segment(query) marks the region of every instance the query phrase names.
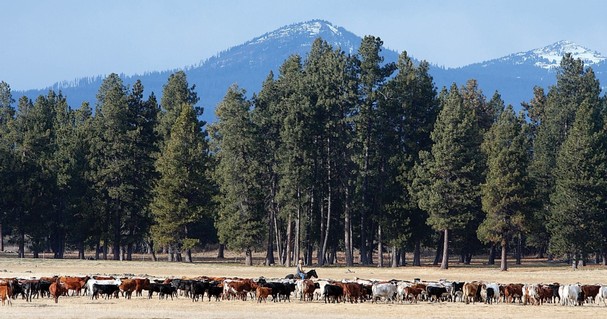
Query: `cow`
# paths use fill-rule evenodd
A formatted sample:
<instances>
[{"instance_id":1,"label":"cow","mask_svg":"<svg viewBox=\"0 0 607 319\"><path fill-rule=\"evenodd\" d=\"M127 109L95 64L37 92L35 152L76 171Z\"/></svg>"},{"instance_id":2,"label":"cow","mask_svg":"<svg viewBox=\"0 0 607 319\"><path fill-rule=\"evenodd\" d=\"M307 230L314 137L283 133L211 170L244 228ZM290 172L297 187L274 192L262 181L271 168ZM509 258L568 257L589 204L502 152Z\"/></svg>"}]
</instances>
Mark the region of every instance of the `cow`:
<instances>
[{"instance_id":1,"label":"cow","mask_svg":"<svg viewBox=\"0 0 607 319\"><path fill-rule=\"evenodd\" d=\"M333 303L337 302L340 303L343 297L343 289L341 286L332 284L326 284L324 287L323 293L324 301L325 303L329 302L333 302Z\"/></svg>"},{"instance_id":2,"label":"cow","mask_svg":"<svg viewBox=\"0 0 607 319\"><path fill-rule=\"evenodd\" d=\"M126 297L127 299L131 299L132 292L136 290L136 283L134 279L122 279L120 286L119 284L119 289L125 298Z\"/></svg>"},{"instance_id":3,"label":"cow","mask_svg":"<svg viewBox=\"0 0 607 319\"><path fill-rule=\"evenodd\" d=\"M531 303L533 305L540 305L539 298L537 291L537 285L527 284L523 286L522 291L522 299L523 305L527 305L527 303Z\"/></svg>"},{"instance_id":4,"label":"cow","mask_svg":"<svg viewBox=\"0 0 607 319\"><path fill-rule=\"evenodd\" d=\"M10 287L7 282L6 284L0 284L0 299L2 303L2 306L4 306L6 301L8 301L8 305L12 306L11 296L12 294L11 287Z\"/></svg>"},{"instance_id":5,"label":"cow","mask_svg":"<svg viewBox=\"0 0 607 319\"><path fill-rule=\"evenodd\" d=\"M390 301L394 301L397 291L397 284L390 282L388 283L376 283L372 285L372 302L376 302L378 299L385 298L386 302Z\"/></svg>"},{"instance_id":6,"label":"cow","mask_svg":"<svg viewBox=\"0 0 607 319\"><path fill-rule=\"evenodd\" d=\"M523 284L509 284L504 287L504 301L510 303L514 302L518 297L521 303L522 301L522 297L523 291L522 293Z\"/></svg>"},{"instance_id":7,"label":"cow","mask_svg":"<svg viewBox=\"0 0 607 319\"><path fill-rule=\"evenodd\" d=\"M466 282L463 287L463 297L464 299L466 304L470 304L469 303L471 299L474 304L477 298L477 294L481 291L479 291L479 284L476 282Z\"/></svg>"},{"instance_id":8,"label":"cow","mask_svg":"<svg viewBox=\"0 0 607 319\"><path fill-rule=\"evenodd\" d=\"M105 295L105 299L109 299L113 297L118 298L119 296L119 292L120 290L118 285L112 284L100 284L94 283L93 286L91 297L91 299L98 299L99 295Z\"/></svg>"},{"instance_id":9,"label":"cow","mask_svg":"<svg viewBox=\"0 0 607 319\"><path fill-rule=\"evenodd\" d=\"M274 302L281 301L290 301L290 295L295 289L295 283L287 282L268 282L260 284L261 286L271 288L272 290L271 292Z\"/></svg>"},{"instance_id":10,"label":"cow","mask_svg":"<svg viewBox=\"0 0 607 319\"><path fill-rule=\"evenodd\" d=\"M572 284L570 285L564 285L559 287L559 294L561 298L561 305L568 305L573 306L578 305L582 306L584 298L583 293L579 284Z\"/></svg>"},{"instance_id":11,"label":"cow","mask_svg":"<svg viewBox=\"0 0 607 319\"><path fill-rule=\"evenodd\" d=\"M220 301L222 297L223 290L223 286L219 285L219 282L215 281L211 281L207 290L207 296L210 303L211 297L215 297L215 301Z\"/></svg>"},{"instance_id":12,"label":"cow","mask_svg":"<svg viewBox=\"0 0 607 319\"><path fill-rule=\"evenodd\" d=\"M446 287L442 286L428 285L426 288L426 292L430 301L440 301L444 295L446 295L448 292Z\"/></svg>"},{"instance_id":13,"label":"cow","mask_svg":"<svg viewBox=\"0 0 607 319\"><path fill-rule=\"evenodd\" d=\"M73 290L72 295L80 295L81 291L85 286L89 278L88 276L80 277L68 277L64 276L59 278L60 280L65 286L67 290L66 294L69 294L70 289L72 292Z\"/></svg>"},{"instance_id":14,"label":"cow","mask_svg":"<svg viewBox=\"0 0 607 319\"><path fill-rule=\"evenodd\" d=\"M200 281L193 280L190 284L190 294L193 302L198 301L199 298L204 298L204 292L208 290L209 286L209 282L207 281Z\"/></svg>"},{"instance_id":15,"label":"cow","mask_svg":"<svg viewBox=\"0 0 607 319\"><path fill-rule=\"evenodd\" d=\"M51 297L54 298L55 303L58 303L58 300L59 296L64 295L67 291L67 290L63 284L62 284L58 278L49 286L49 292Z\"/></svg>"},{"instance_id":16,"label":"cow","mask_svg":"<svg viewBox=\"0 0 607 319\"><path fill-rule=\"evenodd\" d=\"M604 305L607 306L607 301L606 303L607 295L607 286L601 286L598 293L596 297L597 301L598 302L603 301Z\"/></svg>"},{"instance_id":17,"label":"cow","mask_svg":"<svg viewBox=\"0 0 607 319\"><path fill-rule=\"evenodd\" d=\"M343 290L343 294L345 299L345 301L349 301L351 303L356 303L361 299L363 290L361 284L354 282L350 282L346 283L337 283L342 286Z\"/></svg>"},{"instance_id":18,"label":"cow","mask_svg":"<svg viewBox=\"0 0 607 319\"><path fill-rule=\"evenodd\" d=\"M138 296L142 296L142 290L147 290L149 289L150 281L148 278L133 278L133 281L134 279L136 285L135 288L135 295Z\"/></svg>"},{"instance_id":19,"label":"cow","mask_svg":"<svg viewBox=\"0 0 607 319\"><path fill-rule=\"evenodd\" d=\"M552 302L553 294L554 294L553 289L554 288L550 286L552 285L537 285L536 292L537 290L537 297L540 304L542 304L548 301Z\"/></svg>"},{"instance_id":20,"label":"cow","mask_svg":"<svg viewBox=\"0 0 607 319\"><path fill-rule=\"evenodd\" d=\"M93 294L93 286L94 284L103 285L111 285L120 286L122 280L118 279L94 279L94 277L92 278L87 280L86 283L86 287L89 293Z\"/></svg>"},{"instance_id":21,"label":"cow","mask_svg":"<svg viewBox=\"0 0 607 319\"><path fill-rule=\"evenodd\" d=\"M500 291L500 286L496 283L483 283L480 288L480 295L483 301L488 304L492 304L495 300L495 302L499 301Z\"/></svg>"},{"instance_id":22,"label":"cow","mask_svg":"<svg viewBox=\"0 0 607 319\"><path fill-rule=\"evenodd\" d=\"M318 288L316 289L314 293L315 293L316 300L320 300L321 296L322 297L324 291L324 287L330 282L327 280L320 280L316 282L318 284Z\"/></svg>"},{"instance_id":23,"label":"cow","mask_svg":"<svg viewBox=\"0 0 607 319\"><path fill-rule=\"evenodd\" d=\"M463 287L465 283L466 282L452 282L452 287L450 293L450 297L453 302L457 301L458 297L461 299L463 294Z\"/></svg>"},{"instance_id":24,"label":"cow","mask_svg":"<svg viewBox=\"0 0 607 319\"><path fill-rule=\"evenodd\" d=\"M312 301L314 296L314 292L318 289L320 288L320 284L307 279L302 281L303 285L301 293L301 298L305 301L307 300Z\"/></svg>"},{"instance_id":25,"label":"cow","mask_svg":"<svg viewBox=\"0 0 607 319\"><path fill-rule=\"evenodd\" d=\"M265 302L267 302L267 297L272 294L272 288L258 286L256 289L256 297L258 302L261 303L262 299Z\"/></svg>"},{"instance_id":26,"label":"cow","mask_svg":"<svg viewBox=\"0 0 607 319\"><path fill-rule=\"evenodd\" d=\"M40 291L40 280L24 280L22 283L22 287L24 291L26 297L26 301L31 302L34 295L38 298Z\"/></svg>"},{"instance_id":27,"label":"cow","mask_svg":"<svg viewBox=\"0 0 607 319\"><path fill-rule=\"evenodd\" d=\"M425 290L422 288L414 286L409 286L411 287L405 287L404 289L404 293L403 300L408 298L411 297L410 302L413 303L417 303L417 302L419 298L423 294Z\"/></svg>"},{"instance_id":28,"label":"cow","mask_svg":"<svg viewBox=\"0 0 607 319\"><path fill-rule=\"evenodd\" d=\"M600 285L583 285L582 284L581 289L584 294L584 297L590 302L594 303L595 299L598 294L601 287Z\"/></svg>"}]
</instances>

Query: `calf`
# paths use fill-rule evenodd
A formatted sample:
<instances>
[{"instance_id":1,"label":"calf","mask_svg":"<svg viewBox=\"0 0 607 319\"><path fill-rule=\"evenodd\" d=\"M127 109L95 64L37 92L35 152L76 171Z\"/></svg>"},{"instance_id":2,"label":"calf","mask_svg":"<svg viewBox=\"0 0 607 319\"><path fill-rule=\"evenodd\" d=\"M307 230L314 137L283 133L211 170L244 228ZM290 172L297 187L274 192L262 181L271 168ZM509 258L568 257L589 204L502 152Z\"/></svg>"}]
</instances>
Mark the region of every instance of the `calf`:
<instances>
[{"instance_id":1,"label":"calf","mask_svg":"<svg viewBox=\"0 0 607 319\"><path fill-rule=\"evenodd\" d=\"M58 303L58 300L59 296L64 295L67 291L67 290L62 283L60 283L59 279L56 279L56 281L49 285L49 293L52 298L54 298L55 303Z\"/></svg>"},{"instance_id":2,"label":"calf","mask_svg":"<svg viewBox=\"0 0 607 319\"><path fill-rule=\"evenodd\" d=\"M411 287L405 287L404 292L404 297L405 299L411 297L410 302L413 303L417 303L418 299L422 295L424 291L423 289L418 287L413 286Z\"/></svg>"},{"instance_id":3,"label":"calf","mask_svg":"<svg viewBox=\"0 0 607 319\"><path fill-rule=\"evenodd\" d=\"M265 302L267 302L267 297L272 293L272 289L267 287L257 287L256 290L256 297L258 302L261 303L262 299Z\"/></svg>"}]
</instances>

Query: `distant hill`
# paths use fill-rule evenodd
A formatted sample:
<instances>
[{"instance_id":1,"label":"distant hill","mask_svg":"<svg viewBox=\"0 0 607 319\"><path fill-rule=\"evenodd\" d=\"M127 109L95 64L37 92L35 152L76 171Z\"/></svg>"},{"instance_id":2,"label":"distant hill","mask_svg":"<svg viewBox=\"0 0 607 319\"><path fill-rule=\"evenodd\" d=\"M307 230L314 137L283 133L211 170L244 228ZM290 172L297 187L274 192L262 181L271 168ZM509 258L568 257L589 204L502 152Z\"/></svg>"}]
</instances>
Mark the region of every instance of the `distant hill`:
<instances>
[{"instance_id":1,"label":"distant hill","mask_svg":"<svg viewBox=\"0 0 607 319\"><path fill-rule=\"evenodd\" d=\"M277 75L281 64L292 54L298 54L305 58L314 40L321 37L336 48L340 48L347 53L356 53L362 38L344 29L322 20L314 20L290 25L262 35L242 44L226 50L196 65L183 68L187 75L189 84L194 84L201 100L199 104L205 108L204 119L212 123L215 119L214 108L223 97L229 86L235 83L247 90L249 97L260 89L262 82L271 70ZM565 52L570 52L585 61L585 65L592 67L602 84L607 83L607 61L601 54L567 41L561 41L554 44L541 48L458 68L443 68L432 65L430 71L438 88L448 87L454 82L461 86L470 78L476 78L485 95L490 98L497 89L507 104L511 104L519 110L521 102L531 100L535 84L546 88L555 83L555 68L559 65L560 59ZM79 107L84 100L94 105L96 101L95 95L104 77L96 76L83 78L70 82L58 82L51 87L56 91L61 90L68 99L68 103L73 107ZM179 69L154 71L140 75L121 75L126 85L131 85L139 78L144 85L146 95L153 91L159 97L170 74ZM42 90L30 90L22 92L14 92L15 96L25 95L33 99L42 94L46 94L50 87ZM383 53L386 62L397 62L398 53L384 48Z\"/></svg>"}]
</instances>

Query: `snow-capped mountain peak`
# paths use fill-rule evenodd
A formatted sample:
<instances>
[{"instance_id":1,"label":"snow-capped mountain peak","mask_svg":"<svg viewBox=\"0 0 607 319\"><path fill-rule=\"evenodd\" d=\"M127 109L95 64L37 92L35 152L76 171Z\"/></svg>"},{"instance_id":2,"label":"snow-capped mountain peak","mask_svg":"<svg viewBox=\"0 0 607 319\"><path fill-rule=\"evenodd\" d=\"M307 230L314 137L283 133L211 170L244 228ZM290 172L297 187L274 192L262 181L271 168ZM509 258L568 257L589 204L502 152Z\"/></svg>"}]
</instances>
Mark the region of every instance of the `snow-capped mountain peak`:
<instances>
[{"instance_id":1,"label":"snow-capped mountain peak","mask_svg":"<svg viewBox=\"0 0 607 319\"><path fill-rule=\"evenodd\" d=\"M581 59L585 65L592 65L601 62L607 58L598 52L588 49L582 46L569 41L563 40L548 46L530 51L542 60L535 63L536 66L548 69L558 67L563 56L567 53L571 53L573 57Z\"/></svg>"},{"instance_id":2,"label":"snow-capped mountain peak","mask_svg":"<svg viewBox=\"0 0 607 319\"><path fill-rule=\"evenodd\" d=\"M270 40L274 40L282 38L289 38L297 36L319 37L328 33L334 36L342 36L342 28L336 26L324 20L311 20L306 22L288 25L253 39L246 44L250 45L259 44Z\"/></svg>"}]
</instances>

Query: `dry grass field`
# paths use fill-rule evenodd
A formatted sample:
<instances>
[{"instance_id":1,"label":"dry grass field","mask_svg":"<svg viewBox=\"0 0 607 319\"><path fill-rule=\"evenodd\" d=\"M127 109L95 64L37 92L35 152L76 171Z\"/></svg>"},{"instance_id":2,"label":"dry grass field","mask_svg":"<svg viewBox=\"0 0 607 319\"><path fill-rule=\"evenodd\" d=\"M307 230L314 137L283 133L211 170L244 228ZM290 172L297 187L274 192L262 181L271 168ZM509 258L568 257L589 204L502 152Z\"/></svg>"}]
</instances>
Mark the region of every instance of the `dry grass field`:
<instances>
[{"instance_id":1,"label":"dry grass field","mask_svg":"<svg viewBox=\"0 0 607 319\"><path fill-rule=\"evenodd\" d=\"M303 318L307 319L320 318L501 318L572 318L593 317L607 310L604 305L585 305L581 307L565 307L558 305L526 306L502 303L493 305L453 303L435 303L401 304L397 303L325 304L321 301L305 302L294 300L290 303L258 303L251 301L194 302L184 297L173 300L160 300L156 297L150 300L145 297L138 297L131 299L92 300L85 296L60 297L58 305L49 299L35 299L31 304L19 299L14 301L12 307L0 307L0 318L143 318ZM294 270L278 266L274 267L253 266L249 267L227 263L222 264L201 262L191 264L143 261L112 261L20 259L0 257L0 277L34 277L58 275L108 274L119 275L143 275L155 277L190 277L204 275L212 276L265 277L283 277ZM389 268L365 267L328 267L316 269L321 278L344 279L362 278L375 279L407 279L437 280L443 278L450 280L480 280L504 283L547 283L551 282L570 283L607 283L607 269L599 266L590 266L573 272L566 264L548 265L544 263L527 263L522 266L513 267L507 272L500 272L497 268L479 265L467 266L455 265L445 272L433 267L411 267Z\"/></svg>"}]
</instances>

